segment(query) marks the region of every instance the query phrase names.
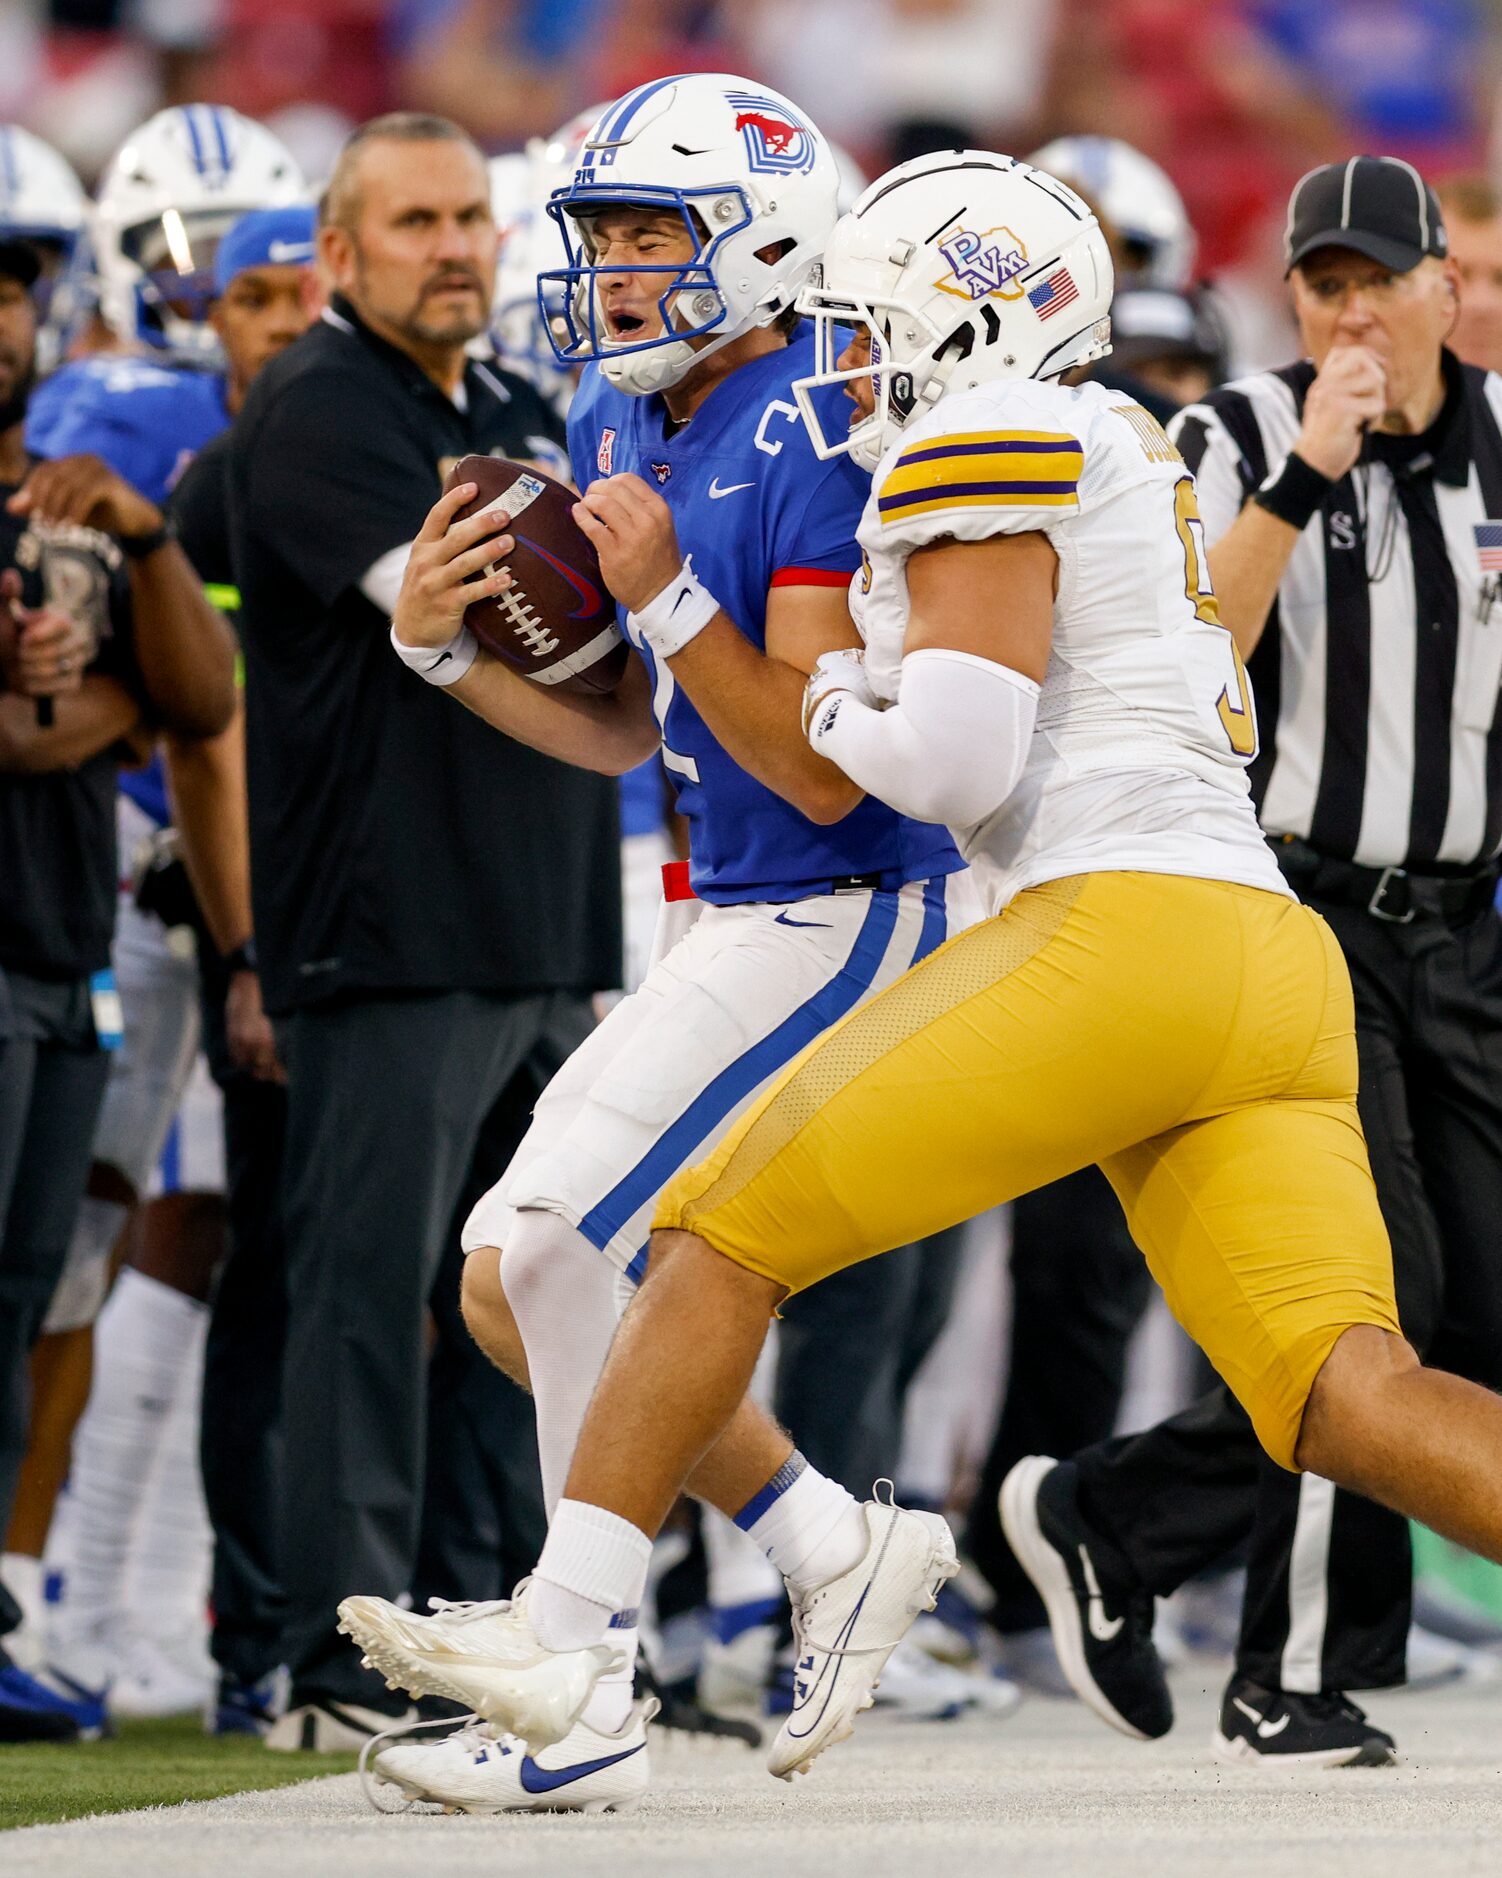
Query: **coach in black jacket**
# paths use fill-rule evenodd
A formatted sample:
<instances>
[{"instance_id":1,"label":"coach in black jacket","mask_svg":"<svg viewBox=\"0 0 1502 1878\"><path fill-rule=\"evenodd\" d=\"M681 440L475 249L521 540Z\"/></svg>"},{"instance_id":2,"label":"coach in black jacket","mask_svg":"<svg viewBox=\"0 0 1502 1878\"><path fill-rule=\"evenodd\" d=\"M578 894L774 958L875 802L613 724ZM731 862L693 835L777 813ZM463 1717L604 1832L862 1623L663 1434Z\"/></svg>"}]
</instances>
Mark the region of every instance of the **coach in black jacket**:
<instances>
[{"instance_id":1,"label":"coach in black jacket","mask_svg":"<svg viewBox=\"0 0 1502 1878\"><path fill-rule=\"evenodd\" d=\"M284 1197L291 1325L285 1376L288 1636L293 1704L272 1745L344 1748L390 1720L391 1697L332 1628L337 1600L355 1589L397 1596L412 1588L424 1469L424 1307L469 1201L500 1174L515 1122L591 1025L591 992L619 982L619 837L615 785L511 743L415 680L390 653L387 627L408 550L453 460L472 451L557 461L557 423L523 381L465 356L487 321L497 245L484 160L465 135L442 119L402 114L363 126L340 154L324 205L319 251L337 289L322 322L259 375L229 445L231 547L242 603L254 916L260 978L289 1078Z\"/></svg>"}]
</instances>

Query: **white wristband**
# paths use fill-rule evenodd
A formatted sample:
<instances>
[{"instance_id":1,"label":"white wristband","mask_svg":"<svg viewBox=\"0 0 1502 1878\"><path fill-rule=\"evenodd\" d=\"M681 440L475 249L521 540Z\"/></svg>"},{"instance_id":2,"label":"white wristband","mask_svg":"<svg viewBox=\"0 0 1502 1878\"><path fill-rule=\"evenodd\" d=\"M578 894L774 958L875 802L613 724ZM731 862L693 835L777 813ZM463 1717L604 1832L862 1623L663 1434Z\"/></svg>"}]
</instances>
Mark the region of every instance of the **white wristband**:
<instances>
[{"instance_id":1,"label":"white wristband","mask_svg":"<svg viewBox=\"0 0 1502 1878\"><path fill-rule=\"evenodd\" d=\"M469 672L480 650L479 642L467 626L462 625L459 632L443 647L411 646L399 639L394 624L390 633L392 646L404 664L432 685L450 687Z\"/></svg>"},{"instance_id":2,"label":"white wristband","mask_svg":"<svg viewBox=\"0 0 1502 1878\"><path fill-rule=\"evenodd\" d=\"M659 658L672 658L698 635L720 609L719 602L699 581L688 557L674 580L640 611L628 613L628 624Z\"/></svg>"}]
</instances>

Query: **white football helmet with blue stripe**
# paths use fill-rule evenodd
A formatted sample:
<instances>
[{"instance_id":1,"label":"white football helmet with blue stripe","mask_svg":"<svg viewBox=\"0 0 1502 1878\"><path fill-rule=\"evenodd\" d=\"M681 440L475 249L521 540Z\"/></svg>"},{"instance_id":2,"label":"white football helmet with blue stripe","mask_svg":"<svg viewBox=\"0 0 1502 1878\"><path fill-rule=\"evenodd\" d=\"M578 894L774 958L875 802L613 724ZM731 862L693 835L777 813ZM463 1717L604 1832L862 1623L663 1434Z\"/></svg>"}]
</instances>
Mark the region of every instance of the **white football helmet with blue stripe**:
<instances>
[{"instance_id":1,"label":"white football helmet with blue stripe","mask_svg":"<svg viewBox=\"0 0 1502 1878\"><path fill-rule=\"evenodd\" d=\"M94 241L104 317L117 335L189 359L212 359L217 344L204 319L213 295L213 260L219 241L236 219L249 210L282 206L306 200L305 180L289 151L265 127L224 106L189 105L162 110L129 137L110 163L99 190L94 218Z\"/></svg>"},{"instance_id":2,"label":"white football helmet with blue stripe","mask_svg":"<svg viewBox=\"0 0 1502 1878\"><path fill-rule=\"evenodd\" d=\"M36 251L42 269L33 291L39 318L39 367L45 371L60 357L63 336L60 327L68 297L58 292L61 282L71 282L83 260L79 252L88 206L86 194L68 162L48 144L20 126L0 123L0 239L23 242Z\"/></svg>"},{"instance_id":3,"label":"white football helmet with blue stripe","mask_svg":"<svg viewBox=\"0 0 1502 1878\"><path fill-rule=\"evenodd\" d=\"M1066 184L1006 155L971 150L938 152L911 160L877 179L836 226L819 269L797 302L815 324L816 372L794 383L794 395L820 457L849 453L873 469L904 427L946 393L998 379L1054 379L1109 352L1112 264L1106 239L1090 207ZM813 390L859 379L872 381L875 409L835 437L826 436ZM843 368L838 361L854 330L870 333L871 361Z\"/></svg>"},{"instance_id":4,"label":"white football helmet with blue stripe","mask_svg":"<svg viewBox=\"0 0 1502 1878\"><path fill-rule=\"evenodd\" d=\"M794 302L835 222L839 175L828 143L803 112L778 93L730 74L699 74L668 77L638 87L607 108L584 141L572 180L553 194L548 209L562 230L569 266L538 278L544 317L556 312L548 297L561 286L563 333L552 342L562 364L598 361L607 380L632 396L660 391L680 382L696 361L755 327L769 325ZM681 215L697 247L691 262L662 266L632 265L629 273L662 275L662 332L639 341L610 336L601 313L591 241L592 217L612 207L647 207Z\"/></svg>"}]
</instances>

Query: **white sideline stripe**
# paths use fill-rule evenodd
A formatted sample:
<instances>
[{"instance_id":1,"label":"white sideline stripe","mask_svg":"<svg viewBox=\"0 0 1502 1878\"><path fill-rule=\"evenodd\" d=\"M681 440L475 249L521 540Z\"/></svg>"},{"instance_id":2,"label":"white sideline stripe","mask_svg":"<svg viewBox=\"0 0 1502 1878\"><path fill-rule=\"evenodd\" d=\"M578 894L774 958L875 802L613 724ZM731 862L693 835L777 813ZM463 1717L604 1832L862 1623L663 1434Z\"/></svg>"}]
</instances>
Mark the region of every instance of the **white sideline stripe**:
<instances>
[{"instance_id":1,"label":"white sideline stripe","mask_svg":"<svg viewBox=\"0 0 1502 1878\"><path fill-rule=\"evenodd\" d=\"M1306 1473L1300 1479L1298 1511L1289 1567L1289 1631L1282 1658L1282 1688L1290 1693L1317 1694L1322 1686L1322 1656L1328 1613L1327 1572L1336 1488L1329 1480Z\"/></svg>"},{"instance_id":2,"label":"white sideline stripe","mask_svg":"<svg viewBox=\"0 0 1502 1878\"><path fill-rule=\"evenodd\" d=\"M543 671L528 674L531 681L543 685L553 685L590 667L607 654L623 638L618 625L611 624L585 645L572 654Z\"/></svg>"}]
</instances>

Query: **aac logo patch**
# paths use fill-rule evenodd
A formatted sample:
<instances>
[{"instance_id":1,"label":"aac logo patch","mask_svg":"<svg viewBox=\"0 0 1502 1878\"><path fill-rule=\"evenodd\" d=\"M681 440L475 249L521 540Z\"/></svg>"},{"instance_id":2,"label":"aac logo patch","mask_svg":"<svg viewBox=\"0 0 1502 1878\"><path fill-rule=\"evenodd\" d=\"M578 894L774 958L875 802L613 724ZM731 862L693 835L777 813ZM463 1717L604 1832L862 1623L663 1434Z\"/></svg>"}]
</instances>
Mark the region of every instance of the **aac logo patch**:
<instances>
[{"instance_id":1,"label":"aac logo patch","mask_svg":"<svg viewBox=\"0 0 1502 1878\"><path fill-rule=\"evenodd\" d=\"M813 168L817 155L817 145L812 131L780 101L764 95L727 93L727 100L736 110L735 129L743 136L749 167L756 174L808 174Z\"/></svg>"},{"instance_id":2,"label":"aac logo patch","mask_svg":"<svg viewBox=\"0 0 1502 1878\"><path fill-rule=\"evenodd\" d=\"M1021 287L1008 291L1008 284L1027 269L1027 250L1009 228L997 227L979 233L959 228L936 244L953 271L933 284L940 290L959 297L977 300L994 295L1008 301L1021 298Z\"/></svg>"},{"instance_id":3,"label":"aac logo patch","mask_svg":"<svg viewBox=\"0 0 1502 1878\"><path fill-rule=\"evenodd\" d=\"M602 477L612 475L613 454L616 437L615 428L606 426L602 431L597 448L597 470Z\"/></svg>"}]
</instances>

